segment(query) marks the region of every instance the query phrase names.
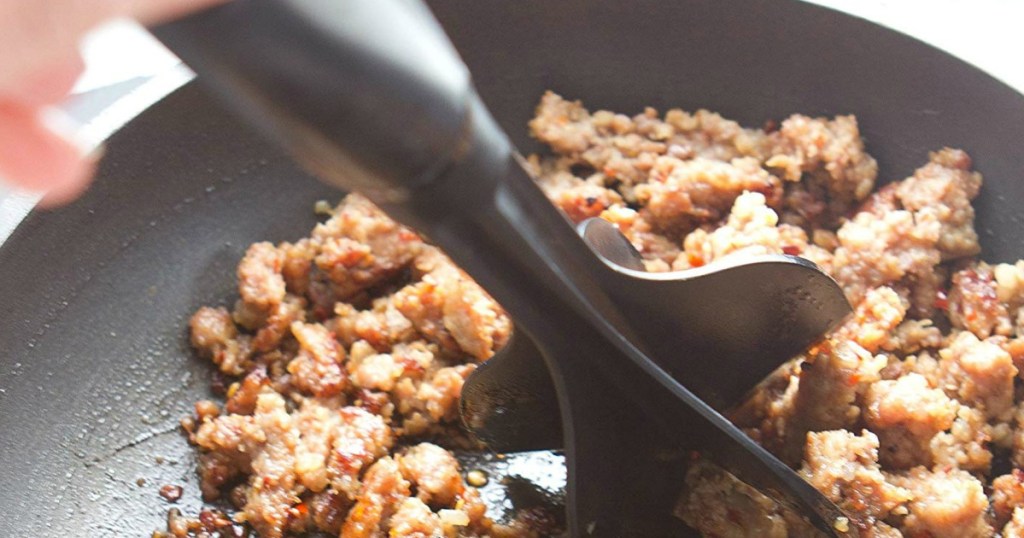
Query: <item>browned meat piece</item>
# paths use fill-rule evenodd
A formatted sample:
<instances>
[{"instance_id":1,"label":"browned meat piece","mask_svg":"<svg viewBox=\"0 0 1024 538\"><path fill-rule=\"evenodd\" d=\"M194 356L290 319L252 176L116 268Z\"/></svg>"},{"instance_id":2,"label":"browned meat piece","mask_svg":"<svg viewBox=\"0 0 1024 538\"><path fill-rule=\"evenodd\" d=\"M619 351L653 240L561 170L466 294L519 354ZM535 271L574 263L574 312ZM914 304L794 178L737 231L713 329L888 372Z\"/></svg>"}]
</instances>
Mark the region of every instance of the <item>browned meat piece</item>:
<instances>
[{"instance_id":1,"label":"browned meat piece","mask_svg":"<svg viewBox=\"0 0 1024 538\"><path fill-rule=\"evenodd\" d=\"M943 387L950 396L956 398L963 403L983 411L987 418L1008 421L1014 405L1014 392L1013 381L1018 373L1008 352L996 344L988 341L981 341L972 333L964 331L956 335L949 347L940 351L938 386Z\"/></svg>"},{"instance_id":2,"label":"browned meat piece","mask_svg":"<svg viewBox=\"0 0 1024 538\"><path fill-rule=\"evenodd\" d=\"M879 465L879 440L873 433L865 431L859 436L844 430L820 432L807 435L807 447L803 466L800 471L801 475L846 513L851 519L850 524L867 536L887 535L888 529L882 528L882 532L874 532L891 513L906 512L905 504L913 498L907 490L887 482Z\"/></svg>"},{"instance_id":3,"label":"browned meat piece","mask_svg":"<svg viewBox=\"0 0 1024 538\"><path fill-rule=\"evenodd\" d=\"M948 398L942 390L930 388L925 378L918 374L910 373L895 380L884 380L873 383L867 390L864 400L864 422L880 440L881 450L880 461L889 469L906 469L919 465L929 466L933 463L929 444L935 435L950 428L956 415L958 405Z\"/></svg>"},{"instance_id":4,"label":"browned meat piece","mask_svg":"<svg viewBox=\"0 0 1024 538\"><path fill-rule=\"evenodd\" d=\"M980 253L977 235L973 226L975 214L971 202L978 194L982 181L981 175L971 171L971 159L963 150L945 148L931 154L929 163L915 171L914 175L900 183L896 189L896 195L904 208L916 213L927 210L935 211L942 226L937 246L942 253L943 260L950 260Z\"/></svg>"},{"instance_id":5,"label":"browned meat piece","mask_svg":"<svg viewBox=\"0 0 1024 538\"><path fill-rule=\"evenodd\" d=\"M268 242L262 242L251 245L239 265L237 271L239 293L243 301L263 310L269 310L282 301L285 295L285 283L281 273L284 261L281 252Z\"/></svg>"},{"instance_id":6,"label":"browned meat piece","mask_svg":"<svg viewBox=\"0 0 1024 538\"><path fill-rule=\"evenodd\" d=\"M619 229L637 249L645 261L646 269L651 272L661 272L669 270L672 263L678 257L681 250L680 245L659 234L654 232L652 226L635 210L621 206L614 206L600 214L602 218L617 225Z\"/></svg>"},{"instance_id":7,"label":"browned meat piece","mask_svg":"<svg viewBox=\"0 0 1024 538\"><path fill-rule=\"evenodd\" d=\"M732 254L756 255L767 254L780 254L801 255L810 249L817 249L819 258L829 258L828 253L809 244L807 236L803 229L785 224L779 225L776 212L768 207L764 194L747 192L737 197L725 224L711 231L699 228L686 236L683 243L684 251L673 263L673 269L678 270L701 266L721 257Z\"/></svg>"},{"instance_id":8,"label":"browned meat piece","mask_svg":"<svg viewBox=\"0 0 1024 538\"><path fill-rule=\"evenodd\" d=\"M953 276L948 301L947 313L952 324L956 327L970 331L978 337L983 339L993 335L1010 335L1014 327L1014 323L1011 319L1006 304L998 299L998 286L991 267L983 263L979 263L975 266L956 272Z\"/></svg>"},{"instance_id":9,"label":"browned meat piece","mask_svg":"<svg viewBox=\"0 0 1024 538\"><path fill-rule=\"evenodd\" d=\"M961 404L958 410L952 426L949 431L940 433L932 438L931 449L934 467L960 469L976 473L989 474L993 457L990 447L993 437L993 428L986 420L984 412Z\"/></svg>"},{"instance_id":10,"label":"browned meat piece","mask_svg":"<svg viewBox=\"0 0 1024 538\"><path fill-rule=\"evenodd\" d=\"M488 358L506 342L511 332L511 323L500 306L438 250L429 247L416 263L416 270L423 275L421 280L396 292L392 299L395 308L410 321L419 333L448 352L464 352L480 360Z\"/></svg>"},{"instance_id":11,"label":"browned meat piece","mask_svg":"<svg viewBox=\"0 0 1024 538\"><path fill-rule=\"evenodd\" d=\"M992 482L992 507L995 518L995 528L1003 528L1014 516L1014 512L1019 508L1024 509L1024 471L1015 468L1011 473L997 477Z\"/></svg>"},{"instance_id":12,"label":"browned meat piece","mask_svg":"<svg viewBox=\"0 0 1024 538\"><path fill-rule=\"evenodd\" d=\"M856 305L854 315L834 331L831 337L837 340L852 340L869 352L874 353L891 342L892 336L896 328L903 320L906 313L907 305L896 292L890 288L882 286L868 291L862 301Z\"/></svg>"},{"instance_id":13,"label":"browned meat piece","mask_svg":"<svg viewBox=\"0 0 1024 538\"><path fill-rule=\"evenodd\" d=\"M1004 538L1020 538L1024 537L1024 508L1016 508L1013 512L1012 519L1004 528L1001 536Z\"/></svg>"},{"instance_id":14,"label":"browned meat piece","mask_svg":"<svg viewBox=\"0 0 1024 538\"><path fill-rule=\"evenodd\" d=\"M939 471L932 472L922 467L916 467L905 474L890 475L889 479L892 483L909 491L912 497L908 505L909 513L899 527L905 536L927 536L937 538L978 538L992 536L993 530L986 520L988 501L981 483L973 475L961 470Z\"/></svg>"},{"instance_id":15,"label":"browned meat piece","mask_svg":"<svg viewBox=\"0 0 1024 538\"><path fill-rule=\"evenodd\" d=\"M393 221L366 199L357 195L348 195L330 219L313 230L311 239L319 244L318 252L314 260L316 267L326 274L332 285L332 291L337 300L345 300L357 293L392 277L409 265L423 247L422 241L416 233Z\"/></svg>"},{"instance_id":16,"label":"browned meat piece","mask_svg":"<svg viewBox=\"0 0 1024 538\"><path fill-rule=\"evenodd\" d=\"M256 367L250 371L240 383L233 384L228 391L225 409L228 414L250 415L254 412L258 396L269 383L269 379L265 367Z\"/></svg>"},{"instance_id":17,"label":"browned meat piece","mask_svg":"<svg viewBox=\"0 0 1024 538\"><path fill-rule=\"evenodd\" d=\"M833 263L833 275L844 288L851 303L859 303L869 290L880 286L898 283L902 280L930 273L941 260L941 254L936 247L941 225L932 213L916 215L908 211L899 210L886 213L881 217L865 212L859 213L838 230L839 245L834 254Z\"/></svg>"},{"instance_id":18,"label":"browned meat piece","mask_svg":"<svg viewBox=\"0 0 1024 538\"><path fill-rule=\"evenodd\" d=\"M426 538L444 535L444 529L440 517L436 514L422 501L414 496L403 500L390 520L388 536L396 538Z\"/></svg>"},{"instance_id":19,"label":"browned meat piece","mask_svg":"<svg viewBox=\"0 0 1024 538\"><path fill-rule=\"evenodd\" d=\"M341 342L349 347L360 341L368 343L375 349L385 351L400 343L411 342L420 338L410 320L397 309L391 298L375 301L371 310L359 310L347 303L337 303L334 308L335 317L327 322Z\"/></svg>"},{"instance_id":20,"label":"browned meat piece","mask_svg":"<svg viewBox=\"0 0 1024 538\"><path fill-rule=\"evenodd\" d=\"M860 417L860 409L857 404L858 397L875 381L880 379L879 372L886 365L884 357L875 357L855 343L847 341L835 344L827 343L801 365L798 388L793 403L791 413L784 429L780 456L784 461L798 464L803 453L807 433L852 427Z\"/></svg>"},{"instance_id":21,"label":"browned meat piece","mask_svg":"<svg viewBox=\"0 0 1024 538\"><path fill-rule=\"evenodd\" d=\"M827 204L827 212L823 215L824 219L810 219L810 223L828 226L871 193L877 174L877 162L865 152L856 119L852 116L838 116L832 120L794 115L782 122L779 130L771 135L772 144L771 155L765 162L765 166L782 171L783 177L790 181L796 181L805 176L808 186L807 190L813 194L811 200L820 200ZM811 213L815 218L822 214L820 209ZM797 198L793 202L801 203L809 200ZM799 209L794 203L793 210Z\"/></svg>"},{"instance_id":22,"label":"browned meat piece","mask_svg":"<svg viewBox=\"0 0 1024 538\"><path fill-rule=\"evenodd\" d=\"M190 318L190 333L192 345L199 354L212 360L223 373L230 375L240 375L250 366L251 346L250 338L244 335L239 335L230 315L225 308L218 308L202 307Z\"/></svg>"},{"instance_id":23,"label":"browned meat piece","mask_svg":"<svg viewBox=\"0 0 1024 538\"><path fill-rule=\"evenodd\" d=\"M777 204L781 191L781 182L761 168L757 160L750 158L735 159L729 163L704 159L681 161L670 158L658 158L651 171L650 181L637 185L634 190L638 202L643 208L642 212L646 219L668 235L679 235L690 231L699 224L717 221L725 216L737 197L745 191L754 191L766 195L769 205Z\"/></svg>"},{"instance_id":24,"label":"browned meat piece","mask_svg":"<svg viewBox=\"0 0 1024 538\"><path fill-rule=\"evenodd\" d=\"M280 346L283 339L290 335L292 324L299 321L305 321L305 311L306 303L304 299L293 295L286 295L284 300L271 309L268 315L260 325L252 341L252 346L255 352L269 352Z\"/></svg>"},{"instance_id":25,"label":"browned meat piece","mask_svg":"<svg viewBox=\"0 0 1024 538\"><path fill-rule=\"evenodd\" d=\"M345 355L344 350L324 326L317 324L307 324L295 321L291 326L292 333L299 343L300 351L288 365L288 371L292 376L291 381L293 385L303 392L319 397L331 397L339 394L346 388L348 381L346 373L342 365Z\"/></svg>"},{"instance_id":26,"label":"browned meat piece","mask_svg":"<svg viewBox=\"0 0 1024 538\"><path fill-rule=\"evenodd\" d=\"M410 497L410 483L402 477L396 462L389 457L384 457L376 462L367 472L356 503L345 522L341 534L341 538L376 538L386 536L388 522L402 501Z\"/></svg>"},{"instance_id":27,"label":"browned meat piece","mask_svg":"<svg viewBox=\"0 0 1024 538\"><path fill-rule=\"evenodd\" d=\"M408 450L396 458L398 462L402 475L414 485L419 499L425 503L432 505L452 505L465 489L457 462L450 452L432 444L422 443Z\"/></svg>"},{"instance_id":28,"label":"browned meat piece","mask_svg":"<svg viewBox=\"0 0 1024 538\"><path fill-rule=\"evenodd\" d=\"M588 178L580 178L565 169L568 165L560 162L552 169L541 165L534 159L538 183L551 201L576 223L591 217L597 217L606 209L624 203L620 193L605 187L603 175L595 174Z\"/></svg>"}]
</instances>

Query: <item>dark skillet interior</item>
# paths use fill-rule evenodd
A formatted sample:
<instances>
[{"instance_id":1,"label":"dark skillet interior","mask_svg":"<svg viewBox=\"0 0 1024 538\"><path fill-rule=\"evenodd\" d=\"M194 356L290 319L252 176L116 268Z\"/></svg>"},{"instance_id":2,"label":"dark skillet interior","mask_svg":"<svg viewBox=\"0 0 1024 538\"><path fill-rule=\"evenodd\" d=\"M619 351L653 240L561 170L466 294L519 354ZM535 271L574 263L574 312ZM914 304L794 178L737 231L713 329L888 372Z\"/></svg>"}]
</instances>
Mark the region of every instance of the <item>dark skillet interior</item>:
<instances>
[{"instance_id":1,"label":"dark skillet interior","mask_svg":"<svg viewBox=\"0 0 1024 538\"><path fill-rule=\"evenodd\" d=\"M185 322L198 305L231 301L234 291L234 266L249 242L298 238L313 225L312 202L339 196L298 172L286 158L222 111L192 84L149 110L113 137L96 186L78 203L60 211L33 214L0 251L0 511L0 536L144 536L161 524L168 505L157 496L159 486L168 482L187 484L182 509L194 510L198 505L192 456L175 426L194 401L207 395L209 369L187 352ZM926 159L927 151L951 144L968 150L987 180L976 206L986 260L1003 261L1024 256L1021 228L1024 164L1024 97L973 68L916 41L865 22L809 5L786 1L540 0L439 0L431 3L472 69L482 96L522 149L533 150L524 127L541 92L548 88L597 106L634 114L644 106L709 108L753 126L791 113L855 113L886 180L901 178Z\"/></svg>"}]
</instances>

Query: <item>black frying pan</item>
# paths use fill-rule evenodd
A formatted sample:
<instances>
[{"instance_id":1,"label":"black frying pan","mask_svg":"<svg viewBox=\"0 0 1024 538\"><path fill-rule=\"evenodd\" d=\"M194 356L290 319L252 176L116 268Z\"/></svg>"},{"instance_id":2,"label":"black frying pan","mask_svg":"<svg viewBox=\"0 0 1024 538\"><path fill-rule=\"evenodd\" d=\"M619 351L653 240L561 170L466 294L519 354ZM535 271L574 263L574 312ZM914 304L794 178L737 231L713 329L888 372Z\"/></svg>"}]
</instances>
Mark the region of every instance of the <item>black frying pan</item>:
<instances>
[{"instance_id":1,"label":"black frying pan","mask_svg":"<svg viewBox=\"0 0 1024 538\"><path fill-rule=\"evenodd\" d=\"M249 242L298 238L313 225L312 202L339 195L302 175L288 160L190 86L165 99L114 136L96 186L80 201L61 211L32 214L0 251L0 499L0 536L144 536L162 525L168 506L157 495L158 486L168 482L187 484L182 510L193 512L199 507L191 451L175 426L194 400L208 396L209 368L187 351L186 318L201 304L228 303L234 293L234 267ZM1024 177L1024 97L973 68L912 39L844 15L792 1L536 0L440 0L430 3L472 69L480 94L520 148L533 149L524 127L541 92L549 88L595 107L635 113L643 106L709 108L751 125L797 112L812 114L856 113L885 180L900 179L926 160L927 151L951 144L968 150L987 181L976 204L985 258L993 262L1023 258Z\"/></svg>"}]
</instances>

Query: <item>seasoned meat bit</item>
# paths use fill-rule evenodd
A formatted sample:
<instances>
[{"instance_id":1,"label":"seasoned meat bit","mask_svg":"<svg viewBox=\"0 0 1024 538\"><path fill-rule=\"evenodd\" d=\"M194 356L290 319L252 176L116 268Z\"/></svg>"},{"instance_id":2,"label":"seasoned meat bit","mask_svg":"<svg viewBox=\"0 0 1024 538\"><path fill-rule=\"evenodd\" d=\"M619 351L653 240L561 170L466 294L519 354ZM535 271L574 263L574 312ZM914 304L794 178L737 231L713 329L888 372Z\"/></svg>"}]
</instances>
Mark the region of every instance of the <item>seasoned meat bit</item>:
<instances>
[{"instance_id":1,"label":"seasoned meat bit","mask_svg":"<svg viewBox=\"0 0 1024 538\"><path fill-rule=\"evenodd\" d=\"M415 373L410 376L403 376L396 384L392 394L396 402L397 410L405 417L403 435L414 436L423 434L430 425L442 422L452 422L458 418L458 401L465 379L474 369L474 365L463 365L452 367L442 367L428 377Z\"/></svg>"},{"instance_id":2,"label":"seasoned meat bit","mask_svg":"<svg viewBox=\"0 0 1024 538\"><path fill-rule=\"evenodd\" d=\"M566 155L580 155L591 146L597 135L594 127L590 120L590 114L579 101L568 101L548 90L542 97L535 114L535 118L531 120L529 126L534 136L551 147L555 152Z\"/></svg>"},{"instance_id":3,"label":"seasoned meat bit","mask_svg":"<svg viewBox=\"0 0 1024 538\"><path fill-rule=\"evenodd\" d=\"M300 351L288 365L288 372L292 375L291 382L301 391L319 397L329 397L341 393L347 385L348 379L342 363L345 357L344 350L324 326L317 324L308 324L295 321L291 326L292 333L299 342Z\"/></svg>"},{"instance_id":4,"label":"seasoned meat bit","mask_svg":"<svg viewBox=\"0 0 1024 538\"><path fill-rule=\"evenodd\" d=\"M880 217L864 212L859 213L837 231L840 246L835 250L833 275L843 287L851 303L859 303L870 289L899 282L905 278L929 273L941 260L941 253L935 248L941 226L933 211L924 211L916 214L906 211L891 211Z\"/></svg>"},{"instance_id":5,"label":"seasoned meat bit","mask_svg":"<svg viewBox=\"0 0 1024 538\"><path fill-rule=\"evenodd\" d=\"M270 392L259 395L253 419L263 438L263 442L252 457L250 481L243 518L264 538L279 538L283 536L288 525L290 509L298 501L294 493L298 483L295 471L295 448L299 443L299 433L294 423L295 419L287 411L284 399L277 393Z\"/></svg>"},{"instance_id":6,"label":"seasoned meat bit","mask_svg":"<svg viewBox=\"0 0 1024 538\"><path fill-rule=\"evenodd\" d=\"M416 269L423 274L421 280L396 292L392 299L396 309L410 321L420 334L452 353L464 352L480 360L488 358L506 342L511 332L511 322L500 306L439 251L429 247L416 263Z\"/></svg>"},{"instance_id":7,"label":"seasoned meat bit","mask_svg":"<svg viewBox=\"0 0 1024 538\"><path fill-rule=\"evenodd\" d=\"M322 240L319 252L314 259L317 268L325 274L334 285L335 296L340 300L346 299L384 277L374 271L374 256L369 245L344 237L327 237Z\"/></svg>"},{"instance_id":8,"label":"seasoned meat bit","mask_svg":"<svg viewBox=\"0 0 1024 538\"><path fill-rule=\"evenodd\" d=\"M791 536L813 536L813 529L802 519L789 513L762 493L742 482L721 468L701 458L690 466L687 472L684 490L675 507L674 514L705 536L735 537L752 536L771 538L783 538Z\"/></svg>"},{"instance_id":9,"label":"seasoned meat bit","mask_svg":"<svg viewBox=\"0 0 1024 538\"><path fill-rule=\"evenodd\" d=\"M239 335L230 315L225 308L200 307L190 320L190 337L193 348L202 356L210 359L225 374L234 376L242 375L251 363L250 359L252 353L250 337L243 335Z\"/></svg>"},{"instance_id":10,"label":"seasoned meat bit","mask_svg":"<svg viewBox=\"0 0 1024 538\"><path fill-rule=\"evenodd\" d=\"M598 216L605 210L614 205L622 204L623 200L619 193L604 186L603 176L597 174L587 179L582 179L565 170L555 170L543 173L538 179L538 183L552 202L564 212L572 220L577 223L589 218Z\"/></svg>"},{"instance_id":11,"label":"seasoned meat bit","mask_svg":"<svg viewBox=\"0 0 1024 538\"><path fill-rule=\"evenodd\" d=\"M369 467L371 463L386 455L394 442L392 431L381 417L356 407L345 407L339 412L342 422L334 434L331 454L327 459L329 479L333 489L354 496L358 490L360 473Z\"/></svg>"},{"instance_id":12,"label":"seasoned meat bit","mask_svg":"<svg viewBox=\"0 0 1024 538\"><path fill-rule=\"evenodd\" d=\"M858 202L866 198L873 188L877 175L877 163L864 149L856 119L852 116L837 116L833 120L794 115L782 122L779 130L770 136L772 142L771 155L765 162L765 166L779 170L787 181L796 181L804 177L813 190L821 189L826 193L822 198L827 201L829 218L824 225L844 214Z\"/></svg>"},{"instance_id":13,"label":"seasoned meat bit","mask_svg":"<svg viewBox=\"0 0 1024 538\"><path fill-rule=\"evenodd\" d=\"M947 314L953 326L970 331L978 337L983 339L993 335L1010 335L1014 328L1014 322L1010 317L1006 302L999 300L998 285L991 267L980 261L977 265L958 271L953 275L948 300Z\"/></svg>"},{"instance_id":14,"label":"seasoned meat bit","mask_svg":"<svg viewBox=\"0 0 1024 538\"><path fill-rule=\"evenodd\" d=\"M929 471L923 467L916 467L904 474L889 475L889 481L895 485L909 490L912 496L908 505L909 513L899 527L905 536L927 536L937 538L960 538L987 537L993 535L993 530L986 520L988 502L982 485L973 475L961 470L943 470Z\"/></svg>"},{"instance_id":15,"label":"seasoned meat bit","mask_svg":"<svg viewBox=\"0 0 1024 538\"><path fill-rule=\"evenodd\" d=\"M255 351L264 353L271 351L280 346L283 339L290 334L292 323L299 321L305 321L305 300L299 297L288 294L284 300L271 309L263 324L258 329L252 341L252 346Z\"/></svg>"},{"instance_id":16,"label":"seasoned meat bit","mask_svg":"<svg viewBox=\"0 0 1024 538\"><path fill-rule=\"evenodd\" d=\"M864 431L858 436L846 430L837 430L808 434L805 458L800 473L806 480L840 508L851 518L851 525L861 530L867 536L877 535L874 531L880 521L885 519L912 498L907 490L887 482L879 465L879 440L872 432Z\"/></svg>"},{"instance_id":17,"label":"seasoned meat bit","mask_svg":"<svg viewBox=\"0 0 1024 538\"><path fill-rule=\"evenodd\" d=\"M729 254L757 255L762 254L783 254L800 255L810 247L806 233L802 229L788 225L779 225L777 213L766 205L766 199L762 193L744 192L736 200L725 224L709 232L701 227L686 236L683 243L684 251L673 263L673 269L680 270L692 267L698 267Z\"/></svg>"},{"instance_id":18,"label":"seasoned meat bit","mask_svg":"<svg viewBox=\"0 0 1024 538\"><path fill-rule=\"evenodd\" d=\"M410 483L402 477L397 464L392 458L385 456L372 465L367 471L355 505L350 512L343 526L341 534L341 538L375 538L387 536L388 524L402 502L411 495Z\"/></svg>"},{"instance_id":19,"label":"seasoned meat bit","mask_svg":"<svg viewBox=\"0 0 1024 538\"><path fill-rule=\"evenodd\" d=\"M344 300L363 290L397 274L411 262L423 247L423 242L417 234L392 220L365 198L357 195L348 195L328 221L317 226L312 232L312 240L320 244L320 251L314 259L316 266L328 276L337 299Z\"/></svg>"},{"instance_id":20,"label":"seasoned meat bit","mask_svg":"<svg viewBox=\"0 0 1024 538\"><path fill-rule=\"evenodd\" d=\"M1018 508L1024 508L1024 471L1015 468L1011 473L997 477L992 482L992 506L995 519L995 528L1002 528L1009 522Z\"/></svg>"},{"instance_id":21,"label":"seasoned meat bit","mask_svg":"<svg viewBox=\"0 0 1024 538\"><path fill-rule=\"evenodd\" d=\"M919 352L923 349L935 349L941 346L943 339L942 333L929 318L925 320L906 320L895 328L882 345L882 349L886 351L898 352L903 356Z\"/></svg>"},{"instance_id":22,"label":"seasoned meat bit","mask_svg":"<svg viewBox=\"0 0 1024 538\"><path fill-rule=\"evenodd\" d=\"M1001 535L1004 538L1019 538L1024 537L1024 508L1015 508L1013 512L1011 521L1005 526Z\"/></svg>"},{"instance_id":23,"label":"seasoned meat bit","mask_svg":"<svg viewBox=\"0 0 1024 538\"><path fill-rule=\"evenodd\" d=\"M457 462L450 452L430 443L422 443L411 448L396 458L403 476L413 484L418 498L429 505L452 505L465 488Z\"/></svg>"},{"instance_id":24,"label":"seasoned meat bit","mask_svg":"<svg viewBox=\"0 0 1024 538\"><path fill-rule=\"evenodd\" d=\"M259 242L250 246L245 255L239 264L237 271L239 293L243 301L263 310L271 309L283 300L286 292L286 286L281 273L284 260L282 253L269 242Z\"/></svg>"},{"instance_id":25,"label":"seasoned meat bit","mask_svg":"<svg viewBox=\"0 0 1024 538\"><path fill-rule=\"evenodd\" d=\"M885 286L869 290L862 301L855 308L854 315L841 326L834 331L831 337L837 340L851 340L873 354L889 343L894 330L903 320L906 313L907 305L895 291Z\"/></svg>"},{"instance_id":26,"label":"seasoned meat bit","mask_svg":"<svg viewBox=\"0 0 1024 538\"><path fill-rule=\"evenodd\" d=\"M389 522L390 529L388 533L389 538L407 537L412 538L428 538L445 535L441 520L424 502L415 497L403 499Z\"/></svg>"},{"instance_id":27,"label":"seasoned meat bit","mask_svg":"<svg viewBox=\"0 0 1024 538\"><path fill-rule=\"evenodd\" d=\"M294 243L282 242L278 247L284 258L281 273L286 285L286 290L290 293L301 296L305 295L309 292L311 267L314 259L317 255L317 244L308 238L304 238Z\"/></svg>"},{"instance_id":28,"label":"seasoned meat bit","mask_svg":"<svg viewBox=\"0 0 1024 538\"><path fill-rule=\"evenodd\" d=\"M264 366L257 366L250 371L240 383L233 384L229 389L225 409L229 414L250 415L254 412L258 396L270 381Z\"/></svg>"},{"instance_id":29,"label":"seasoned meat bit","mask_svg":"<svg viewBox=\"0 0 1024 538\"><path fill-rule=\"evenodd\" d=\"M383 353L375 353L362 357L352 356L348 363L348 371L354 385L364 389L382 391L391 391L394 387L396 380L404 373L404 365L398 363L391 354Z\"/></svg>"},{"instance_id":30,"label":"seasoned meat bit","mask_svg":"<svg viewBox=\"0 0 1024 538\"><path fill-rule=\"evenodd\" d=\"M460 279L452 283L453 289L449 291L443 307L444 325L458 344L462 351L479 360L490 358L496 350L504 346L511 333L511 322L501 307L476 283L463 275Z\"/></svg>"},{"instance_id":31,"label":"seasoned meat bit","mask_svg":"<svg viewBox=\"0 0 1024 538\"><path fill-rule=\"evenodd\" d=\"M335 317L327 323L336 333L338 340L348 346L360 341L370 344L373 348L383 352L400 343L413 341L419 338L415 328L410 320L399 311L394 301L390 299L382 301L374 301L372 310L359 310L347 303L337 303L334 308Z\"/></svg>"},{"instance_id":32,"label":"seasoned meat bit","mask_svg":"<svg viewBox=\"0 0 1024 538\"><path fill-rule=\"evenodd\" d=\"M654 109L648 108L633 118L603 110L590 114L579 101L568 101L551 92L546 92L538 105L535 118L530 122L531 133L539 140L549 145L555 153L569 157L617 179L632 183L642 180L645 167L653 156L668 155L678 159L689 159L696 157L723 160L744 156L761 156L766 152L767 138L763 130L745 129L735 122L707 110L700 110L692 114L676 109L669 110L662 121Z\"/></svg>"},{"instance_id":33,"label":"seasoned meat bit","mask_svg":"<svg viewBox=\"0 0 1024 538\"><path fill-rule=\"evenodd\" d=\"M975 212L971 202L978 194L982 181L981 175L971 171L971 158L961 150L946 148L930 154L930 162L915 171L914 175L899 183L896 189L896 195L905 209L916 212L929 208L935 210L942 227L937 245L944 261L978 254L981 248L973 225Z\"/></svg>"},{"instance_id":34,"label":"seasoned meat bit","mask_svg":"<svg viewBox=\"0 0 1024 538\"><path fill-rule=\"evenodd\" d=\"M952 341L949 347L940 351L938 386L942 387L950 396L969 406L975 407L984 412L987 418L1007 421L1012 410L1014 393L1013 381L1018 373L1009 354L997 344L989 341L980 341L974 334L962 330Z\"/></svg>"},{"instance_id":35,"label":"seasoned meat bit","mask_svg":"<svg viewBox=\"0 0 1024 538\"><path fill-rule=\"evenodd\" d=\"M905 469L918 465L930 466L932 462L930 443L933 436L952 427L958 406L942 390L930 388L925 378L918 374L910 373L898 379L877 381L868 388L864 398L864 417L866 425L879 437L881 448L880 461L889 469Z\"/></svg>"},{"instance_id":36,"label":"seasoned meat bit","mask_svg":"<svg viewBox=\"0 0 1024 538\"><path fill-rule=\"evenodd\" d=\"M661 272L669 270L670 266L680 253L680 245L659 234L655 233L651 225L635 210L621 206L614 206L600 214L602 218L617 225L620 231L634 246L645 260L646 269L650 272Z\"/></svg>"},{"instance_id":37,"label":"seasoned meat bit","mask_svg":"<svg viewBox=\"0 0 1024 538\"><path fill-rule=\"evenodd\" d=\"M294 507L304 489L316 493L327 491L347 495L342 499L320 498L311 519L304 523L322 521L321 530L337 529L344 515L331 512L347 509L349 496L354 497L360 486L358 479L360 472L378 458L387 454L392 442L390 429L381 418L354 407L339 408L338 400L303 400L296 411L288 412L282 395L266 388L259 396L253 416L225 415L203 422L193 439L204 451L200 458L200 472L208 499L216 498L220 489L242 474L249 474L247 487L242 491L243 512L245 520L264 536L282 536L294 523Z\"/></svg>"},{"instance_id":38,"label":"seasoned meat bit","mask_svg":"<svg viewBox=\"0 0 1024 538\"><path fill-rule=\"evenodd\" d=\"M1016 310L1024 303L1024 259L1013 264L1008 264L1004 263L996 265L993 269L993 274L997 285L996 290L999 301L1006 304L1011 311Z\"/></svg>"},{"instance_id":39,"label":"seasoned meat bit","mask_svg":"<svg viewBox=\"0 0 1024 538\"><path fill-rule=\"evenodd\" d=\"M987 423L984 412L961 404L958 410L952 426L948 432L941 432L933 437L930 446L935 468L957 468L972 472L986 474L990 471L993 455L989 447L993 438L993 427Z\"/></svg>"},{"instance_id":40,"label":"seasoned meat bit","mask_svg":"<svg viewBox=\"0 0 1024 538\"><path fill-rule=\"evenodd\" d=\"M766 196L768 205L777 205L781 194L781 181L761 168L756 159L750 158L735 159L730 162L715 161L701 158L685 161L669 158L658 158L652 170L650 181L636 186L634 191L644 217L660 230L670 235L682 235L701 224L720 220L732 206L737 197L745 191L758 192Z\"/></svg>"},{"instance_id":41,"label":"seasoned meat bit","mask_svg":"<svg viewBox=\"0 0 1024 538\"><path fill-rule=\"evenodd\" d=\"M856 400L873 382L880 379L879 372L887 364L883 356L875 357L854 342L846 341L837 343L826 343L802 365L799 377L799 388L794 398L792 414L784 431L785 438L780 456L784 461L798 463L803 452L807 433L851 427L859 419L860 411Z\"/></svg>"},{"instance_id":42,"label":"seasoned meat bit","mask_svg":"<svg viewBox=\"0 0 1024 538\"><path fill-rule=\"evenodd\" d=\"M338 536L352 503L346 495L327 490L309 496L306 501L313 526L325 533Z\"/></svg>"}]
</instances>

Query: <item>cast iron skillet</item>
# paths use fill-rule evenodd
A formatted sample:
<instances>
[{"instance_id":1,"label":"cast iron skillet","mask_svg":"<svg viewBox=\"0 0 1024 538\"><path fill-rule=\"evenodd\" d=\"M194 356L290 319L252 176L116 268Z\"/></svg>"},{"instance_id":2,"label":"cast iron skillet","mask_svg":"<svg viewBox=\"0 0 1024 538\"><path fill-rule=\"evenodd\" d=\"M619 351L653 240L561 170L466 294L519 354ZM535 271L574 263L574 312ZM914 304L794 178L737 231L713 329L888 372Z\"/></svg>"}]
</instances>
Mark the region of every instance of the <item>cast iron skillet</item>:
<instances>
[{"instance_id":1,"label":"cast iron skillet","mask_svg":"<svg viewBox=\"0 0 1024 538\"><path fill-rule=\"evenodd\" d=\"M112 138L97 184L77 204L58 211L31 215L0 252L0 536L144 536L162 525L168 505L157 496L158 486L169 482L187 485L180 507L193 513L198 507L193 458L176 425L195 400L208 396L209 367L188 352L185 327L188 316L201 304L229 304L234 297L234 267L249 242L300 238L313 225L312 202L340 196L297 171L284 156L225 113L192 84L147 111ZM902 178L927 159L927 151L950 145L967 149L987 181L976 205L985 260L1004 261L1024 257L1022 226L1024 97L978 70L910 38L845 15L789 0L728 1L600 0L438 0L430 3L471 68L483 99L522 150L535 149L524 128L542 91L549 88L592 106L634 113L644 106L712 109L750 125L796 112L811 114L855 113L886 181Z\"/></svg>"}]
</instances>

